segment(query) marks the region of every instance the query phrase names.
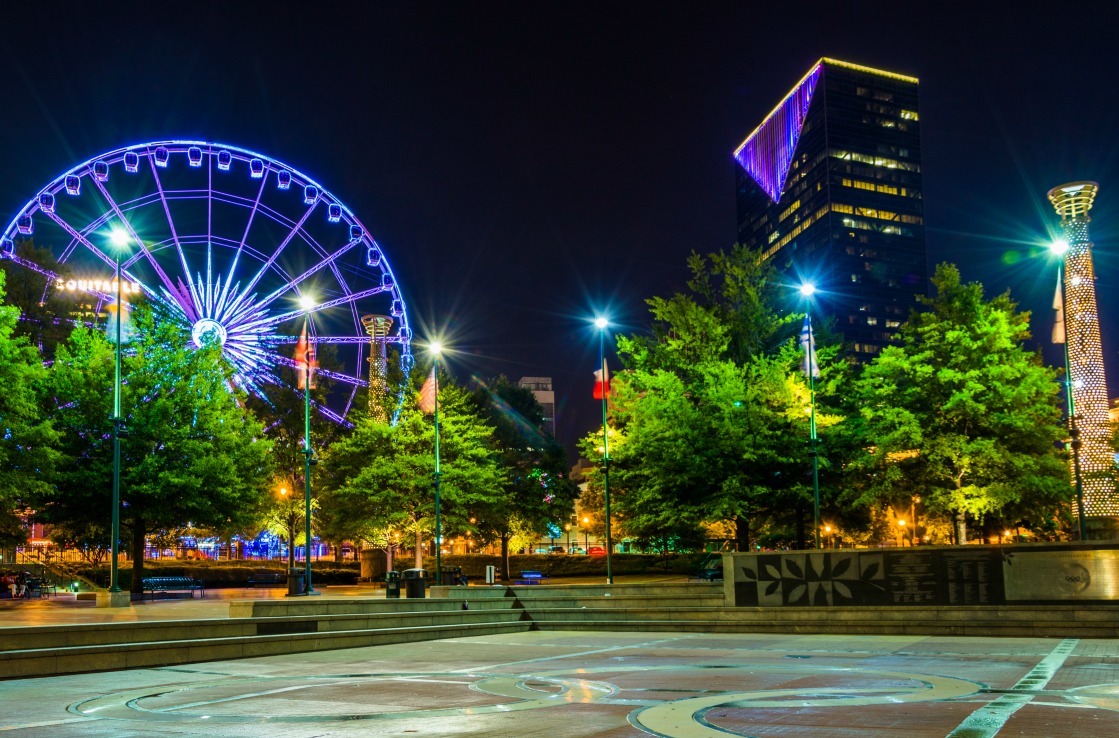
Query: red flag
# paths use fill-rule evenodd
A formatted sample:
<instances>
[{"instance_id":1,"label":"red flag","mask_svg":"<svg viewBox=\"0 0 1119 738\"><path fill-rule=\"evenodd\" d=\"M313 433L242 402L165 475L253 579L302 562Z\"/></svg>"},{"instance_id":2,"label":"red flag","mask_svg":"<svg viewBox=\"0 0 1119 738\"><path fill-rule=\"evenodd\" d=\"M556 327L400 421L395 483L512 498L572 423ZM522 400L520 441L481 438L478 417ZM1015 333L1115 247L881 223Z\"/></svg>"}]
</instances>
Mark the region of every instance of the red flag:
<instances>
[{"instance_id":1,"label":"red flag","mask_svg":"<svg viewBox=\"0 0 1119 738\"><path fill-rule=\"evenodd\" d=\"M595 381L593 396L595 400L601 400L610 396L610 378L608 370L608 366L604 360L602 369L594 371ZM605 374L605 382L603 377Z\"/></svg>"},{"instance_id":2,"label":"red flag","mask_svg":"<svg viewBox=\"0 0 1119 738\"><path fill-rule=\"evenodd\" d=\"M304 325L295 353L298 376L298 389L306 389L309 366L310 372L310 388L315 389L314 370L318 367L313 346L307 339L306 325Z\"/></svg>"},{"instance_id":3,"label":"red flag","mask_svg":"<svg viewBox=\"0 0 1119 738\"><path fill-rule=\"evenodd\" d=\"M436 407L438 387L434 367L421 388L419 404L421 410L426 414L431 414L435 412Z\"/></svg>"}]
</instances>

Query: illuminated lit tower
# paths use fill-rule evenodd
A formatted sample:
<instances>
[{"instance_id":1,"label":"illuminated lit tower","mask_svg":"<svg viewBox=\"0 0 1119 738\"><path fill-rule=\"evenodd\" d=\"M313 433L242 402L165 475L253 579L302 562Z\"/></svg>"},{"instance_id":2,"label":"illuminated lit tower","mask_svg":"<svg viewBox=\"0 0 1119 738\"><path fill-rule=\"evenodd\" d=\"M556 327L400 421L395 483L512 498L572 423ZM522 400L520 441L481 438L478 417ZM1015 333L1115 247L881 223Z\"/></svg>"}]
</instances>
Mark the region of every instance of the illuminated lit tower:
<instances>
[{"instance_id":1,"label":"illuminated lit tower","mask_svg":"<svg viewBox=\"0 0 1119 738\"><path fill-rule=\"evenodd\" d=\"M895 339L898 329L928 289L917 78L828 58L820 59L736 149L738 243L759 252L794 284L810 281L821 289L814 297L816 311L834 320L850 351L859 361L868 361Z\"/></svg>"},{"instance_id":2,"label":"illuminated lit tower","mask_svg":"<svg viewBox=\"0 0 1119 738\"><path fill-rule=\"evenodd\" d=\"M387 382L387 336L393 322L391 317L380 315L367 315L362 317L362 323L366 332L371 338L369 364L369 406L371 417L382 423L388 420L384 399L388 391Z\"/></svg>"},{"instance_id":3,"label":"illuminated lit tower","mask_svg":"<svg viewBox=\"0 0 1119 738\"><path fill-rule=\"evenodd\" d=\"M1115 488L1115 456L1110 441L1109 406L1095 288L1095 277L1088 230L1088 215L1098 188L1098 183L1085 181L1066 184L1049 190L1048 197L1060 216L1064 239L1068 247L1064 257L1063 281L1068 371L1072 389L1075 423L1081 443L1079 455L1086 520L1119 515L1119 502Z\"/></svg>"}]
</instances>

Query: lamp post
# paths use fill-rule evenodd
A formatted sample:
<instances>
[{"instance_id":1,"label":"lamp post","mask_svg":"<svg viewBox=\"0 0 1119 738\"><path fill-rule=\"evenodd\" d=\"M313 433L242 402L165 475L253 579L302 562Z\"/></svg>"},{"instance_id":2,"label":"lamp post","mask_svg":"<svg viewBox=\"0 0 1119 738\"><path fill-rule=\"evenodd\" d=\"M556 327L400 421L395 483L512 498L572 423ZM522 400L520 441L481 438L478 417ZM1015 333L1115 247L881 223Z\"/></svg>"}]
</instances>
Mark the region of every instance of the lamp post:
<instances>
[{"instance_id":1,"label":"lamp post","mask_svg":"<svg viewBox=\"0 0 1119 738\"><path fill-rule=\"evenodd\" d=\"M584 516L583 520L585 541L584 555L589 555L589 517Z\"/></svg>"},{"instance_id":2,"label":"lamp post","mask_svg":"<svg viewBox=\"0 0 1119 738\"><path fill-rule=\"evenodd\" d=\"M904 542L906 530L906 521L902 519L897 521L899 526L901 530L901 541Z\"/></svg>"},{"instance_id":3,"label":"lamp post","mask_svg":"<svg viewBox=\"0 0 1119 738\"><path fill-rule=\"evenodd\" d=\"M565 528L567 535L567 548L566 550L569 555L571 552L571 523L565 524Z\"/></svg>"},{"instance_id":4,"label":"lamp post","mask_svg":"<svg viewBox=\"0 0 1119 738\"><path fill-rule=\"evenodd\" d=\"M1072 455L1078 517L1078 532L1080 541L1086 541L1086 529L1083 488L1080 461L1080 451L1081 445L1075 410L1075 403L1072 382L1067 327L1063 340L1067 405L1071 451ZM1066 241L1054 241L1049 247L1051 252L1062 259L1058 263L1057 282L1061 297L1061 314L1067 323L1067 292L1063 285L1063 259L1070 246Z\"/></svg>"},{"instance_id":5,"label":"lamp post","mask_svg":"<svg viewBox=\"0 0 1119 738\"><path fill-rule=\"evenodd\" d=\"M441 484L440 451L439 400L438 364L441 351L441 344L437 342L432 342L429 347L433 358L434 395L434 441L435 463L434 479L435 483L435 514L436 518L435 531L436 575L436 584L441 586L441 502L440 498Z\"/></svg>"},{"instance_id":6,"label":"lamp post","mask_svg":"<svg viewBox=\"0 0 1119 738\"><path fill-rule=\"evenodd\" d=\"M601 371L601 400L603 435L604 504L606 545L607 583L613 585L612 566L612 545L610 503L609 480L609 460L607 414L607 401L608 387L604 348L605 344L605 332L609 324L607 318L599 316L595 321L595 326L599 329L600 345L599 367Z\"/></svg>"},{"instance_id":7,"label":"lamp post","mask_svg":"<svg viewBox=\"0 0 1119 738\"><path fill-rule=\"evenodd\" d=\"M113 414L111 418L113 429L113 469L110 570L110 602L114 593L120 593L119 581L118 562L120 515L120 479L121 473L120 444L121 428L123 421L121 414L121 381L122 331L121 326L123 305L122 300L122 252L130 240L126 231L113 229L110 238L115 253L116 297L114 392Z\"/></svg>"},{"instance_id":8,"label":"lamp post","mask_svg":"<svg viewBox=\"0 0 1119 738\"><path fill-rule=\"evenodd\" d=\"M312 352L310 340L311 312L315 305L314 299L309 295L303 295L300 299L300 305L306 311L305 328L308 335L303 360L305 364L304 391L305 431L305 443L303 451L305 458L305 567L304 596L310 596L316 594L313 589L312 582L311 555L312 536L311 527L311 468L314 462L310 436L310 393L312 378Z\"/></svg>"},{"instance_id":9,"label":"lamp post","mask_svg":"<svg viewBox=\"0 0 1119 738\"><path fill-rule=\"evenodd\" d=\"M799 289L800 293L805 299L805 322L801 340L806 354L805 366L810 388L810 454L812 460L814 519L814 536L815 548L820 549L820 498L818 468L818 441L815 408L815 375L819 373L816 363L810 313L811 299L816 290L815 285L806 282Z\"/></svg>"}]
</instances>

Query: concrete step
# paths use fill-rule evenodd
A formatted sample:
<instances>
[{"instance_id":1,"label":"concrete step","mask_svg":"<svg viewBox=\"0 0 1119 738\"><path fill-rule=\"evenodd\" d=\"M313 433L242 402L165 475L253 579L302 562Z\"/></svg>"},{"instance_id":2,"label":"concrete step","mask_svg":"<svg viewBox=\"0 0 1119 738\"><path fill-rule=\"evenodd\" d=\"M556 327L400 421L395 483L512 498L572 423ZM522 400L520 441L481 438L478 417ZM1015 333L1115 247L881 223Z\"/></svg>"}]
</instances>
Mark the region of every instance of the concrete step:
<instances>
[{"instance_id":1,"label":"concrete step","mask_svg":"<svg viewBox=\"0 0 1119 738\"><path fill-rule=\"evenodd\" d=\"M465 611L443 600L443 607L414 610L349 612L344 608L328 608L336 614L284 615L179 621L152 621L73 625L17 627L0 629L0 652L19 650L139 643L188 641L200 638L230 638L289 633L324 632L414 625L440 625L462 622L510 622L528 618L521 609L513 607L511 602L502 607L474 607Z\"/></svg>"},{"instance_id":2,"label":"concrete step","mask_svg":"<svg viewBox=\"0 0 1119 738\"><path fill-rule=\"evenodd\" d=\"M532 623L516 619L509 613L506 620L467 622L462 621L436 625L405 625L365 629L216 638L207 637L184 640L105 644L101 645L12 650L0 652L0 674L4 678L20 678L123 669L151 667L314 651L527 631Z\"/></svg>"},{"instance_id":3,"label":"concrete step","mask_svg":"<svg viewBox=\"0 0 1119 738\"><path fill-rule=\"evenodd\" d=\"M309 616L337 614L429 612L440 611L460 611L466 602L471 610L502 610L516 607L515 598L474 597L461 597L387 599L383 598L348 598L344 599L300 598L272 600L233 601L229 606L230 618Z\"/></svg>"}]
</instances>

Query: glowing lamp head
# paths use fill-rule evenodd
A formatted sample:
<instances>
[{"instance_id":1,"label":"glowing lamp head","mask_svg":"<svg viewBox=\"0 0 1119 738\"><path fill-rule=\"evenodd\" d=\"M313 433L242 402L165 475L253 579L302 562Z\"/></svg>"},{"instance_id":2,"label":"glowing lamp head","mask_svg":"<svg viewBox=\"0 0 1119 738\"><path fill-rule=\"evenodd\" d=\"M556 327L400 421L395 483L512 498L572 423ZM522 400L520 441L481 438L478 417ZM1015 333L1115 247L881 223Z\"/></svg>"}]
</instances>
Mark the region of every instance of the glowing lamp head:
<instances>
[{"instance_id":1,"label":"glowing lamp head","mask_svg":"<svg viewBox=\"0 0 1119 738\"><path fill-rule=\"evenodd\" d=\"M110 241L113 246L118 249L126 247L130 240L128 232L121 228L113 228L110 234Z\"/></svg>"},{"instance_id":2,"label":"glowing lamp head","mask_svg":"<svg viewBox=\"0 0 1119 738\"><path fill-rule=\"evenodd\" d=\"M608 327L609 323L608 319L600 316L595 319L594 324L599 330L603 330Z\"/></svg>"},{"instance_id":3,"label":"glowing lamp head","mask_svg":"<svg viewBox=\"0 0 1119 738\"><path fill-rule=\"evenodd\" d=\"M807 298L813 296L816 291L815 285L811 283L804 283L799 287L799 291L802 296Z\"/></svg>"},{"instance_id":4,"label":"glowing lamp head","mask_svg":"<svg viewBox=\"0 0 1119 738\"><path fill-rule=\"evenodd\" d=\"M310 294L305 294L299 297L299 304L302 309L306 310L310 310L315 307L315 300Z\"/></svg>"},{"instance_id":5,"label":"glowing lamp head","mask_svg":"<svg viewBox=\"0 0 1119 738\"><path fill-rule=\"evenodd\" d=\"M1063 256L1069 249L1069 244L1063 240L1056 240L1049 244L1049 249L1052 254L1059 256Z\"/></svg>"},{"instance_id":6,"label":"glowing lamp head","mask_svg":"<svg viewBox=\"0 0 1119 738\"><path fill-rule=\"evenodd\" d=\"M429 351L435 356L440 356L442 352L443 348L440 342L436 341L429 344Z\"/></svg>"}]
</instances>

